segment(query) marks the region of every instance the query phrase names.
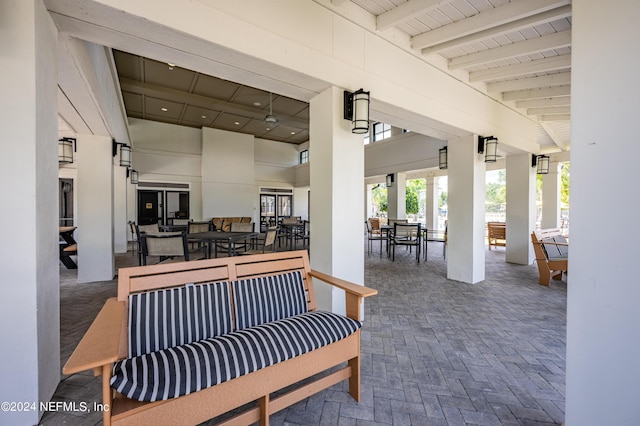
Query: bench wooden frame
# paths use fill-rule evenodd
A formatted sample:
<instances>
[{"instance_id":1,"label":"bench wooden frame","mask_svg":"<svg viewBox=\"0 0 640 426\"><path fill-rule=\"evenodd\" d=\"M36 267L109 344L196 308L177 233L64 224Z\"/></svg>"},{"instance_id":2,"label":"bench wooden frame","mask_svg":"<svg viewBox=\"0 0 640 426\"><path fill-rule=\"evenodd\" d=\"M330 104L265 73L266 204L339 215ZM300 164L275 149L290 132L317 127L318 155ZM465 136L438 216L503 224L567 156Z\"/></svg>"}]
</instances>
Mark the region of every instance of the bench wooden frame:
<instances>
[{"instance_id":1,"label":"bench wooden frame","mask_svg":"<svg viewBox=\"0 0 640 426\"><path fill-rule=\"evenodd\" d=\"M102 375L103 405L110 407L103 414L104 425L117 424L143 425L170 424L197 424L226 413L253 401L259 402L256 406L225 420L222 424L244 425L257 422L261 425L269 425L269 415L293 404L319 391L345 380L349 379L349 392L356 401L360 401L360 330L346 338L308 353L191 394L168 400L152 402L141 402L129 399L113 390L109 382L115 361L127 358L128 294L178 286L188 283L201 283L219 281L231 281L251 277L272 275L297 270L301 270L306 289L309 310L316 310L316 302L313 277L345 291L347 316L360 321L363 298L377 294L376 290L345 281L311 269L306 250L284 252L125 268L118 270L118 296L107 301L63 369L65 375L91 369L98 375ZM329 372L274 398L273 393L329 369ZM332 369L346 361L346 367Z\"/></svg>"},{"instance_id":2,"label":"bench wooden frame","mask_svg":"<svg viewBox=\"0 0 640 426\"><path fill-rule=\"evenodd\" d=\"M569 246L565 243L556 243L552 241L541 241L556 236L562 235L561 230L556 228L533 231L531 237L537 264L540 276L539 283L541 285L549 286L551 278L555 280L562 280L563 272L566 274L568 270L568 259L554 260L549 260L543 247L543 244L547 244L559 246Z\"/></svg>"},{"instance_id":3,"label":"bench wooden frame","mask_svg":"<svg viewBox=\"0 0 640 426\"><path fill-rule=\"evenodd\" d=\"M488 234L488 240L489 249L490 251L492 246L495 247L500 246L505 247L506 245L506 224L503 222L487 222Z\"/></svg>"}]
</instances>

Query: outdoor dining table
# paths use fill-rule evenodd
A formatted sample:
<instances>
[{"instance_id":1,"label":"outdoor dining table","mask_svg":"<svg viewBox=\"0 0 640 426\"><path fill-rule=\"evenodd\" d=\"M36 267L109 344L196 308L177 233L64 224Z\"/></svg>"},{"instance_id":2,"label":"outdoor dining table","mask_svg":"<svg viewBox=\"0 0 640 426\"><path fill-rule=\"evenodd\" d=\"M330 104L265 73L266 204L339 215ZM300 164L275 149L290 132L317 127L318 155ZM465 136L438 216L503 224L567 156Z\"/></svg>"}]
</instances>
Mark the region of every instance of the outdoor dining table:
<instances>
[{"instance_id":1,"label":"outdoor dining table","mask_svg":"<svg viewBox=\"0 0 640 426\"><path fill-rule=\"evenodd\" d=\"M206 257L211 259L212 247L214 247L214 257L217 257L217 243L226 243L228 257L234 255L234 247L235 243L250 240L259 236L259 232L233 232L207 231L209 232L204 232L188 234L188 240L191 242L202 242L207 244L207 250Z\"/></svg>"}]
</instances>

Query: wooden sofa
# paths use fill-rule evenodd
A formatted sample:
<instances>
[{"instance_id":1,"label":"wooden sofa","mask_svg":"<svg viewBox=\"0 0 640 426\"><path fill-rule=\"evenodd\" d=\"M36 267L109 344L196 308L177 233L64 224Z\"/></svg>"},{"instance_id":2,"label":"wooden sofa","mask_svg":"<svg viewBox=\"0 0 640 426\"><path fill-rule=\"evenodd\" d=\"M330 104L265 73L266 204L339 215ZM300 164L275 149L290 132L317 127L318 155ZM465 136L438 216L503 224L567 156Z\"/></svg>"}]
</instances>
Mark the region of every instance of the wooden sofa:
<instances>
[{"instance_id":1,"label":"wooden sofa","mask_svg":"<svg viewBox=\"0 0 640 426\"><path fill-rule=\"evenodd\" d=\"M568 270L568 244L560 229L555 228L551 229L545 229L532 232L531 237L536 260L538 266L540 277L539 284L549 286L551 278L555 280L562 280L563 272L566 274Z\"/></svg>"},{"instance_id":2,"label":"wooden sofa","mask_svg":"<svg viewBox=\"0 0 640 426\"><path fill-rule=\"evenodd\" d=\"M506 223L502 222L487 222L488 234L488 240L489 250L491 250L492 246L494 247L502 246L502 247L506 246Z\"/></svg>"},{"instance_id":3,"label":"wooden sofa","mask_svg":"<svg viewBox=\"0 0 640 426\"><path fill-rule=\"evenodd\" d=\"M216 230L220 231L229 232L231 227L231 223L252 223L252 217L215 217L211 219L211 220Z\"/></svg>"},{"instance_id":4,"label":"wooden sofa","mask_svg":"<svg viewBox=\"0 0 640 426\"><path fill-rule=\"evenodd\" d=\"M63 368L65 375L91 369L102 378L103 405L111 409L103 413L104 424L156 425L161 424L197 424L248 404L249 408L226 419L220 424L269 424L269 415L339 382L349 379L349 393L358 402L360 398L360 312L363 298L377 294L377 290L354 284L310 269L307 250L283 252L126 268L119 269L117 298L109 299ZM313 278L345 290L347 317L317 310ZM311 327L286 336L314 336L320 346L278 362L278 354L311 344L305 340L293 343L275 332L308 323ZM244 352L203 356L206 350L216 353L243 342L253 345ZM337 324L331 333L341 333L349 327L342 338L322 345L328 323ZM274 297L280 297L275 305L292 315L274 319L266 306L274 302ZM227 380L209 387L199 385L225 375ZM181 328L176 323L185 311L191 314ZM177 374L166 374L158 381L156 374L164 374L174 364ZM179 389L183 395L164 397ZM267 349L254 351L260 341ZM180 356L191 358L174 362L172 358ZM251 371L262 360L266 365ZM286 387L286 393L271 394ZM182 371L185 362L192 367ZM175 304L181 297L187 302ZM248 309L257 305L264 309ZM215 335L199 341L208 334ZM234 371L241 373L232 378ZM165 367L157 369L155 363Z\"/></svg>"}]
</instances>

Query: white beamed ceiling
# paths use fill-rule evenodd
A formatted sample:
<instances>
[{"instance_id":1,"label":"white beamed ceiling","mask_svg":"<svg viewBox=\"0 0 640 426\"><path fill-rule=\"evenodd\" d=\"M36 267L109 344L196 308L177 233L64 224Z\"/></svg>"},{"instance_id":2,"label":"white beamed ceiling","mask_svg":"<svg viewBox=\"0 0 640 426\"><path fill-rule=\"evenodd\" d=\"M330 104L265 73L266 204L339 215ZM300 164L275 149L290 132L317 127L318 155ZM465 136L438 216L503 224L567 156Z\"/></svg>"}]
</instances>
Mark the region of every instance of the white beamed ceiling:
<instances>
[{"instance_id":1,"label":"white beamed ceiling","mask_svg":"<svg viewBox=\"0 0 640 426\"><path fill-rule=\"evenodd\" d=\"M393 28L407 34L411 40L411 46L416 54L424 56L439 55L446 59L448 71L452 74L463 70L469 84L484 88L487 94L539 122L538 142L542 151L569 150L571 39L571 0L350 0L375 17L378 32ZM333 5L339 8L345 1L332 0Z\"/></svg>"}]
</instances>

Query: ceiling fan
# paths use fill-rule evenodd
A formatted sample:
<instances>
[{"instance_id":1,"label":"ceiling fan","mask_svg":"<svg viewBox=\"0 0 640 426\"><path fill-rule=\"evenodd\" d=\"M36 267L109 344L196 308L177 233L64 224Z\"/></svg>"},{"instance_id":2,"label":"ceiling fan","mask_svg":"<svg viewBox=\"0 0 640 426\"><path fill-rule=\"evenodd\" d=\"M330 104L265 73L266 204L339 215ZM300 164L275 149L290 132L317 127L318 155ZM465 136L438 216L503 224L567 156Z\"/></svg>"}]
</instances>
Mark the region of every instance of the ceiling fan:
<instances>
[{"instance_id":1,"label":"ceiling fan","mask_svg":"<svg viewBox=\"0 0 640 426\"><path fill-rule=\"evenodd\" d=\"M269 96L269 113L265 118L265 122L268 126L272 126L276 125L278 121L272 114L272 94L270 91Z\"/></svg>"}]
</instances>

